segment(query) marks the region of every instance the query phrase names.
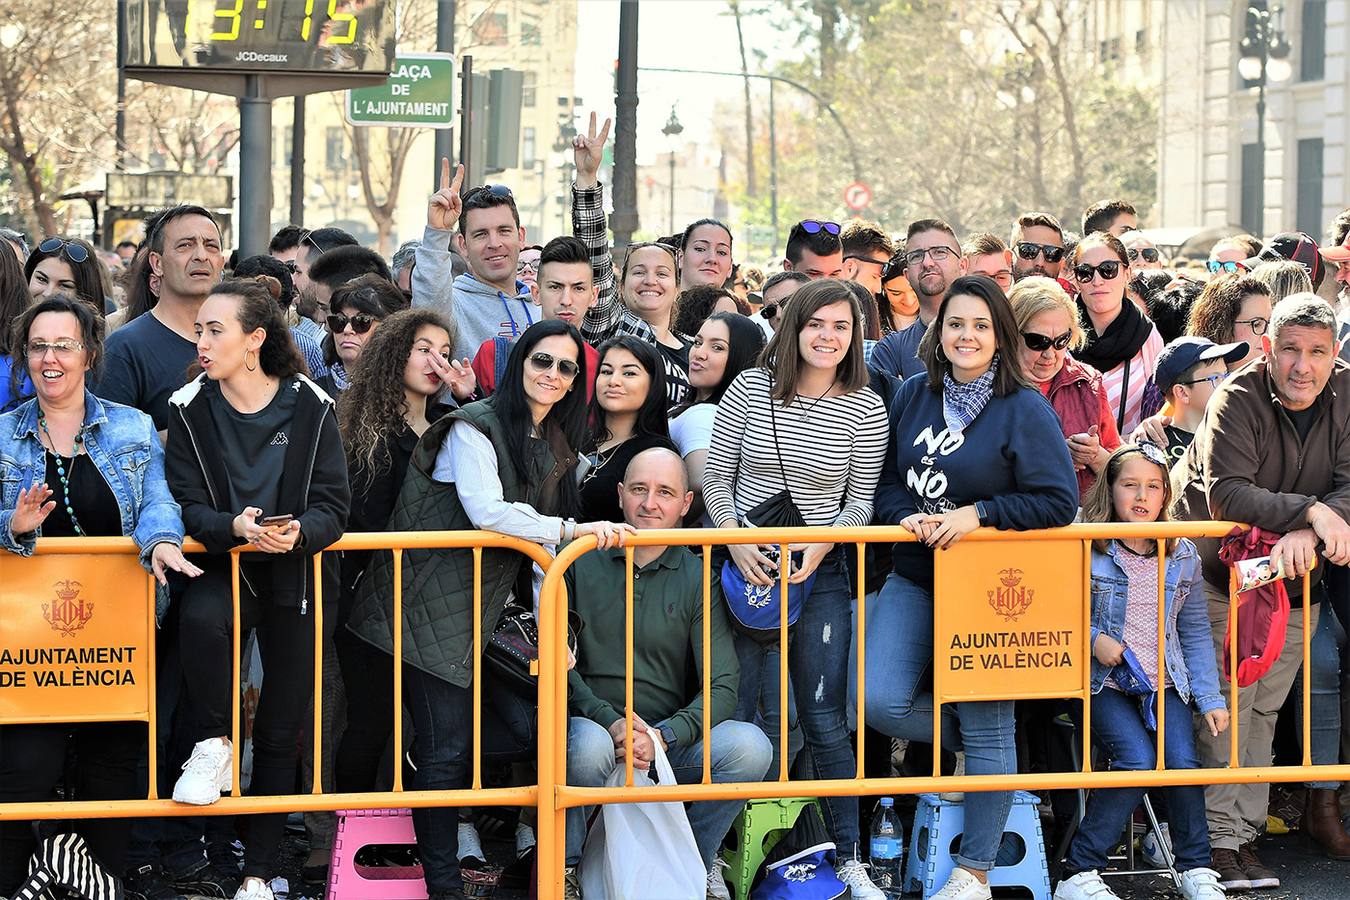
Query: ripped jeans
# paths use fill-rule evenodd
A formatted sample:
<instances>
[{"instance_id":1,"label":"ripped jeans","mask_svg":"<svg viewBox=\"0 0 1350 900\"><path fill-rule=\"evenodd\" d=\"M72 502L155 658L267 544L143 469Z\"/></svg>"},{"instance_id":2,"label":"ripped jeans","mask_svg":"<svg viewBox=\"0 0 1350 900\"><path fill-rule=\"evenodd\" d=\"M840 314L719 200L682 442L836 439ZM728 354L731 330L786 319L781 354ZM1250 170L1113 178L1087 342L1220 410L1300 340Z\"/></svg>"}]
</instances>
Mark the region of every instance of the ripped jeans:
<instances>
[{"instance_id":1,"label":"ripped jeans","mask_svg":"<svg viewBox=\"0 0 1350 900\"><path fill-rule=\"evenodd\" d=\"M848 779L856 776L856 763L849 737L846 709L848 689L848 666L852 627L851 591L842 548L836 547L820 564L813 586L796 623L789 629L789 673L799 723L811 752L812 779ZM778 671L764 672L765 656L771 649L738 632L736 644L742 675L742 712L755 706L743 703L758 680L759 707L777 711L780 704ZM857 797L830 797L822 804L827 828L835 840L840 861L853 858L859 841ZM764 717L763 726L776 748L779 737L776 714ZM777 779L778 770L772 766L765 778ZM749 686L745 675L752 672Z\"/></svg>"}]
</instances>

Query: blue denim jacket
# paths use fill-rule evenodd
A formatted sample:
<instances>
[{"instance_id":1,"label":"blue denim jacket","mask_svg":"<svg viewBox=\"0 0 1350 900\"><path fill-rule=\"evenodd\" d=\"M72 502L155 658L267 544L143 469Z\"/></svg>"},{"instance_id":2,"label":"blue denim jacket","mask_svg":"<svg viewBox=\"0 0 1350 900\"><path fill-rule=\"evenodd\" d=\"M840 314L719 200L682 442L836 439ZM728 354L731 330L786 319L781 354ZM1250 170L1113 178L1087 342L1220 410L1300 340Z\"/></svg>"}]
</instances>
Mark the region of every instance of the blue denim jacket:
<instances>
[{"instance_id":1,"label":"blue denim jacket","mask_svg":"<svg viewBox=\"0 0 1350 900\"><path fill-rule=\"evenodd\" d=\"M1226 707L1219 687L1218 672L1203 588L1203 580L1198 553L1190 540L1179 539L1166 561L1165 586L1165 659L1168 676L1183 702L1192 702L1201 714ZM1098 634L1104 633L1122 642L1128 598L1128 578L1115 558L1120 546L1111 541L1106 553L1093 549L1091 566L1091 636L1094 648ZM1094 694L1102 690L1110 668L1101 664L1094 656L1091 662L1091 689Z\"/></svg>"},{"instance_id":2,"label":"blue denim jacket","mask_svg":"<svg viewBox=\"0 0 1350 900\"><path fill-rule=\"evenodd\" d=\"M164 474L164 452L150 416L133 408L97 398L86 389L83 446L110 487L118 503L123 534L133 537L141 552L141 564L148 569L152 546L165 541L182 546L184 534L180 508L170 492ZM20 490L46 481L46 458L38 435L37 400L30 400L0 418L0 548L25 556L32 555L39 532L20 535L12 534L11 521Z\"/></svg>"}]
</instances>

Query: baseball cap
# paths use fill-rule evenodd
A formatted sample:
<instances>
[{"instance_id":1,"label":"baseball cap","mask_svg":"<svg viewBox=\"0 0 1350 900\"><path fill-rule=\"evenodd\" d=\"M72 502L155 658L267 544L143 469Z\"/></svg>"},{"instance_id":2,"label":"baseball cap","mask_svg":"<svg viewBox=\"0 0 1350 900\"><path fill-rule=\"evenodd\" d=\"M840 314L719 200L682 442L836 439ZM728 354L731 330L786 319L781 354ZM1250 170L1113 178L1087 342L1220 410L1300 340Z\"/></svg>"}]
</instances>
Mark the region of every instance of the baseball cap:
<instances>
[{"instance_id":1,"label":"baseball cap","mask_svg":"<svg viewBox=\"0 0 1350 900\"><path fill-rule=\"evenodd\" d=\"M1285 232L1276 235L1267 242L1257 256L1247 261L1249 268L1253 267L1261 262L1287 260L1298 262L1307 269L1315 290L1320 285L1324 277L1325 269L1319 248L1315 240L1304 232Z\"/></svg>"},{"instance_id":2,"label":"baseball cap","mask_svg":"<svg viewBox=\"0 0 1350 900\"><path fill-rule=\"evenodd\" d=\"M1348 232L1346 237L1342 244L1322 248L1321 253L1325 260L1335 263L1340 263L1350 261L1350 232Z\"/></svg>"},{"instance_id":3,"label":"baseball cap","mask_svg":"<svg viewBox=\"0 0 1350 900\"><path fill-rule=\"evenodd\" d=\"M1184 336L1171 341L1161 352L1157 360L1154 379L1157 387L1165 395L1174 386L1187 370L1200 363L1221 359L1227 364L1238 362L1246 356L1250 348L1247 342L1237 342L1219 345L1204 337Z\"/></svg>"}]
</instances>

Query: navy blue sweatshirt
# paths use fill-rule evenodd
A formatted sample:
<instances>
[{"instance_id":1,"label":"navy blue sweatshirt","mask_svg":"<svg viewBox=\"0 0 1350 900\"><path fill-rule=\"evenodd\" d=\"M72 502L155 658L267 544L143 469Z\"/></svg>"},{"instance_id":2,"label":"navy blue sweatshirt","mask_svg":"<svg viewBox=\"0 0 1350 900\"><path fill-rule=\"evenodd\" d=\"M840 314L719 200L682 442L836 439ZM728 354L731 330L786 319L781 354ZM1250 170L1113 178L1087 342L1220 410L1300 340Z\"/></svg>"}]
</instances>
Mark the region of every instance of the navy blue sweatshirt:
<instances>
[{"instance_id":1,"label":"navy blue sweatshirt","mask_svg":"<svg viewBox=\"0 0 1350 900\"><path fill-rule=\"evenodd\" d=\"M914 513L941 513L984 500L985 525L1010 530L1041 529L1069 525L1076 515L1079 497L1075 472L1057 416L1040 391L1024 387L1004 397L992 396L977 418L958 436L946 430L940 395L930 390L926 373L906 379L890 405L890 442L876 494L874 524L897 524ZM932 584L932 550L917 541L896 544L893 556L894 571L927 588Z\"/></svg>"}]
</instances>

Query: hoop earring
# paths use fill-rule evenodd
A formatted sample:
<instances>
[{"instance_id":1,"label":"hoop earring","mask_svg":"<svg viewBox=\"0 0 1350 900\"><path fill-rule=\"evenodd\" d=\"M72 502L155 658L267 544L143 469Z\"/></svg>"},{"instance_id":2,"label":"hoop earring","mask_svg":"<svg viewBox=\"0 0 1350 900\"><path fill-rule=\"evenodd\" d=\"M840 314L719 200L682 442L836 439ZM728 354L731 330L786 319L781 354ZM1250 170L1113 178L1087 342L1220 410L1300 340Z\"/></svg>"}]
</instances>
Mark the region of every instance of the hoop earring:
<instances>
[{"instance_id":1,"label":"hoop earring","mask_svg":"<svg viewBox=\"0 0 1350 900\"><path fill-rule=\"evenodd\" d=\"M258 356L257 358L258 351L253 351L255 354L255 363L251 367L248 363L248 354L250 351L246 350L244 354L244 364L246 369L251 372L253 371L257 371L258 367Z\"/></svg>"}]
</instances>

